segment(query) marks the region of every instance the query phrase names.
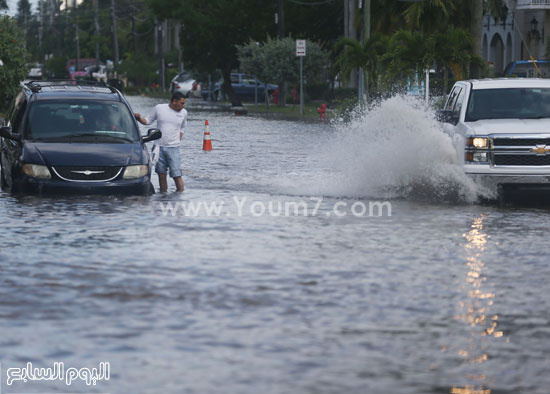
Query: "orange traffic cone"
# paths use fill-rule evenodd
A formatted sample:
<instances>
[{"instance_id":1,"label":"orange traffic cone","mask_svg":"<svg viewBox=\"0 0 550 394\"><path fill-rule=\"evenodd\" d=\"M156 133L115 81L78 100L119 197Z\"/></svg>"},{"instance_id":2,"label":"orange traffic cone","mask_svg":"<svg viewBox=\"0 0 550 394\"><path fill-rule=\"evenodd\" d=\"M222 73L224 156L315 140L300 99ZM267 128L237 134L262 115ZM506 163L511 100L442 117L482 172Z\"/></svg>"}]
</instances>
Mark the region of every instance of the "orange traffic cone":
<instances>
[{"instance_id":1,"label":"orange traffic cone","mask_svg":"<svg viewBox=\"0 0 550 394\"><path fill-rule=\"evenodd\" d=\"M205 120L205 129L203 143L203 151L212 151L212 146L209 129L209 125L208 120Z\"/></svg>"}]
</instances>

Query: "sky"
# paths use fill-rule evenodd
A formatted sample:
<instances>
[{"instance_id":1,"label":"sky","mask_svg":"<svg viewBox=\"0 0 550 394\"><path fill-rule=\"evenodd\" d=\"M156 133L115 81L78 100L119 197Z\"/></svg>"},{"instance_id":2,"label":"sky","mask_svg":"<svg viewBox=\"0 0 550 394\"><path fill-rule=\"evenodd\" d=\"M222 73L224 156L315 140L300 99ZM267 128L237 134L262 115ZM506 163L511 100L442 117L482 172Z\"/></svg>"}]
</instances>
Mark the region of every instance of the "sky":
<instances>
[{"instance_id":1,"label":"sky","mask_svg":"<svg viewBox=\"0 0 550 394\"><path fill-rule=\"evenodd\" d=\"M8 15L14 16L16 13L18 0L7 0L8 6L9 6ZM29 0L30 4L31 2L31 8L33 14L34 12L35 14L38 1L39 0Z\"/></svg>"}]
</instances>

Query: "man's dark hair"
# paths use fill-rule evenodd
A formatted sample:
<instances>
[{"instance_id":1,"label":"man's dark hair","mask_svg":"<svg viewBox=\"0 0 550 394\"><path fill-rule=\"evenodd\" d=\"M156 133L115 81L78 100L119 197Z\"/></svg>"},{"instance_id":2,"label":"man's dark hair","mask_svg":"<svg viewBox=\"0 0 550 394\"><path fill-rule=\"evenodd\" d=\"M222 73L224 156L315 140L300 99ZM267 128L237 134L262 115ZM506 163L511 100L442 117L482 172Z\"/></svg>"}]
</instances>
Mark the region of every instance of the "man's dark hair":
<instances>
[{"instance_id":1,"label":"man's dark hair","mask_svg":"<svg viewBox=\"0 0 550 394\"><path fill-rule=\"evenodd\" d=\"M171 98L171 102L175 101L179 101L181 98L185 98L185 96L180 92L174 92Z\"/></svg>"}]
</instances>

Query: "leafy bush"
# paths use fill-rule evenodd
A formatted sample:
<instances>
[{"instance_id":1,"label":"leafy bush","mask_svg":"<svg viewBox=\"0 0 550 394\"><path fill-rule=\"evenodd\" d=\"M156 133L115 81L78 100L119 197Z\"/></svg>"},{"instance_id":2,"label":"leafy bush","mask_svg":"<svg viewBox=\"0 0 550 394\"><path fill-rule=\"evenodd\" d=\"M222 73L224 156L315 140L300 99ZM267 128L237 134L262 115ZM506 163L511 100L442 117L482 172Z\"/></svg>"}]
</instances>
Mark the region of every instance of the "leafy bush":
<instances>
[{"instance_id":1,"label":"leafy bush","mask_svg":"<svg viewBox=\"0 0 550 394\"><path fill-rule=\"evenodd\" d=\"M118 70L127 76L128 80L139 86L148 86L154 83L158 83L159 78L157 73L158 69L158 58L149 56L145 54L137 54L128 57L123 63L118 66Z\"/></svg>"},{"instance_id":2,"label":"leafy bush","mask_svg":"<svg viewBox=\"0 0 550 394\"><path fill-rule=\"evenodd\" d=\"M296 55L296 41L290 37L282 39L273 39L269 38L263 43L257 43L253 41L237 47L241 71L254 75L263 82L275 82L283 80L292 83L299 83L299 59ZM326 79L325 73L320 73L319 70L324 70L328 63L328 54L322 49L320 45L312 41L307 41L307 55L303 60L303 72L304 80L311 83L323 83Z\"/></svg>"},{"instance_id":3,"label":"leafy bush","mask_svg":"<svg viewBox=\"0 0 550 394\"><path fill-rule=\"evenodd\" d=\"M327 83L311 83L313 84L308 84L306 87L307 92L312 99L315 100L328 100L330 97L330 88Z\"/></svg>"},{"instance_id":4,"label":"leafy bush","mask_svg":"<svg viewBox=\"0 0 550 394\"><path fill-rule=\"evenodd\" d=\"M63 57L53 57L47 61L45 65L47 76L49 78L59 79L63 79L68 77L68 73L66 67L67 62L67 58Z\"/></svg>"},{"instance_id":5,"label":"leafy bush","mask_svg":"<svg viewBox=\"0 0 550 394\"><path fill-rule=\"evenodd\" d=\"M13 96L18 90L20 82L24 80L28 71L25 60L26 54L23 31L17 25L16 20L8 16L0 17L0 58L4 64L0 68L0 85L3 87L0 90L0 112L5 112Z\"/></svg>"}]
</instances>

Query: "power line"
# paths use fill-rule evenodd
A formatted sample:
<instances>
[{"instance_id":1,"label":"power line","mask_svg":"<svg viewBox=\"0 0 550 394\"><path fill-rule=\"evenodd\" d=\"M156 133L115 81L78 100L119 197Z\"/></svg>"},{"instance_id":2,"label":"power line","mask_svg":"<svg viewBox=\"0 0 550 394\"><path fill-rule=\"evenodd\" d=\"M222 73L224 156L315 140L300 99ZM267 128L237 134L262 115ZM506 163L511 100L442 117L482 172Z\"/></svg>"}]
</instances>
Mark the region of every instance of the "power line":
<instances>
[{"instance_id":1,"label":"power line","mask_svg":"<svg viewBox=\"0 0 550 394\"><path fill-rule=\"evenodd\" d=\"M295 0L288 0L291 2L300 5L305 5L310 6L321 5L333 2L335 0L328 0L317 2L306 2Z\"/></svg>"}]
</instances>

